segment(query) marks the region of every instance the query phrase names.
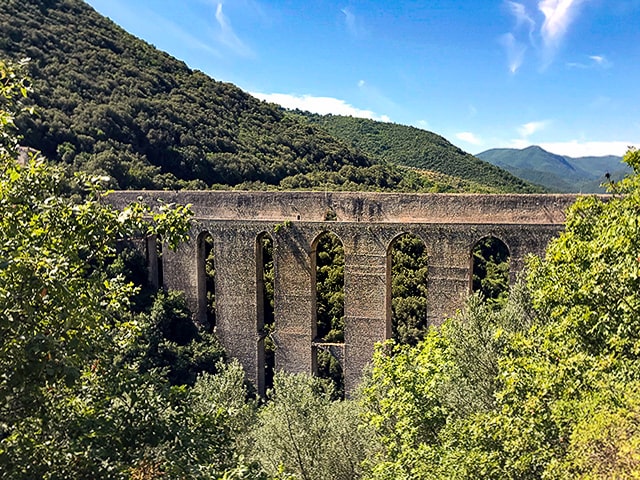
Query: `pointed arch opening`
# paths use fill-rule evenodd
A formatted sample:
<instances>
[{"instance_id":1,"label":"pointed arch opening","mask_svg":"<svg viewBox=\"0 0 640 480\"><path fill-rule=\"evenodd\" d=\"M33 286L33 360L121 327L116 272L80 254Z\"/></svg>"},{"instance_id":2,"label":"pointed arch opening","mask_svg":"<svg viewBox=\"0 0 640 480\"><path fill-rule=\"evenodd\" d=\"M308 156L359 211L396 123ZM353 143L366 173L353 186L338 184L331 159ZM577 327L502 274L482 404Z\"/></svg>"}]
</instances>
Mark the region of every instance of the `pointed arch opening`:
<instances>
[{"instance_id":1,"label":"pointed arch opening","mask_svg":"<svg viewBox=\"0 0 640 480\"><path fill-rule=\"evenodd\" d=\"M212 331L216 325L215 273L214 240L210 233L205 231L198 236L198 252L197 256L198 282L198 316L199 322L204 325L206 329Z\"/></svg>"},{"instance_id":2,"label":"pointed arch opening","mask_svg":"<svg viewBox=\"0 0 640 480\"><path fill-rule=\"evenodd\" d=\"M423 339L428 327L427 310L428 257L424 241L416 235L409 233L403 233L394 239L389 248L389 256L391 264L391 330L393 339L402 344L415 345Z\"/></svg>"},{"instance_id":3,"label":"pointed arch opening","mask_svg":"<svg viewBox=\"0 0 640 480\"><path fill-rule=\"evenodd\" d=\"M266 390L273 387L273 379L275 368L275 344L272 337L275 328L274 305L274 272L273 251L274 247L273 240L267 233L262 233L257 237L256 248L257 260L256 264L257 268L257 329L259 334L258 349L258 389L260 394L264 394Z\"/></svg>"},{"instance_id":4,"label":"pointed arch opening","mask_svg":"<svg viewBox=\"0 0 640 480\"><path fill-rule=\"evenodd\" d=\"M313 249L315 264L315 299L316 303L314 329L314 343L313 352L316 375L333 381L337 393L341 398L344 394L344 378L342 366L342 361L344 346L344 246L338 236L330 232L324 232L315 240Z\"/></svg>"},{"instance_id":5,"label":"pointed arch opening","mask_svg":"<svg viewBox=\"0 0 640 480\"><path fill-rule=\"evenodd\" d=\"M480 292L489 306L496 309L502 306L506 302L509 290L510 266L510 252L508 247L503 241L496 237L492 236L488 236L481 239L474 245L471 254L472 269L471 288L472 292Z\"/></svg>"}]
</instances>

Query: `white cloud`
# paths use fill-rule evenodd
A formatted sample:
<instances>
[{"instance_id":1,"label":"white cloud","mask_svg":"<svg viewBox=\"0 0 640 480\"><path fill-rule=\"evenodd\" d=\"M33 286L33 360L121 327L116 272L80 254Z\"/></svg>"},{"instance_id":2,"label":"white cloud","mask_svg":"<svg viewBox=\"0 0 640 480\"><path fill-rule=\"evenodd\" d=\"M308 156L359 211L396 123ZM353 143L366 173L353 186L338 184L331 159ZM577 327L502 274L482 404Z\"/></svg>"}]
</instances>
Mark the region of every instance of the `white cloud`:
<instances>
[{"instance_id":1,"label":"white cloud","mask_svg":"<svg viewBox=\"0 0 640 480\"><path fill-rule=\"evenodd\" d=\"M421 119L422 120L418 120L414 125L415 126L422 129L427 130L430 128L428 121Z\"/></svg>"},{"instance_id":2,"label":"white cloud","mask_svg":"<svg viewBox=\"0 0 640 480\"><path fill-rule=\"evenodd\" d=\"M329 97L320 97L308 95L298 95L275 93L269 94L250 92L254 96L265 101L278 104L286 108L293 109L298 109L324 115L329 114L341 115L372 119L387 122L391 121L389 117L385 115L380 115L370 110L366 110L355 107L340 99Z\"/></svg>"},{"instance_id":3,"label":"white cloud","mask_svg":"<svg viewBox=\"0 0 640 480\"><path fill-rule=\"evenodd\" d=\"M627 150L629 146L640 146L640 143L633 144L632 142L614 141L594 141L582 142L575 140L565 142L545 142L538 144L544 149L553 153L572 157L593 156L600 156L613 155L622 156Z\"/></svg>"},{"instance_id":4,"label":"white cloud","mask_svg":"<svg viewBox=\"0 0 640 480\"><path fill-rule=\"evenodd\" d=\"M223 12L223 2L218 2L216 9L215 17L219 27L219 31L218 40L237 54L244 56L249 56L253 55L251 49L245 45L242 41L236 34L229 20Z\"/></svg>"},{"instance_id":5,"label":"white cloud","mask_svg":"<svg viewBox=\"0 0 640 480\"><path fill-rule=\"evenodd\" d=\"M611 155L622 156L627 150L629 146L634 146L639 147L640 143L627 142L621 141L585 141L572 140L563 142L541 142L535 144L546 150L555 154L572 157L595 156L604 156ZM511 148L522 149L532 145L532 142L525 139L515 139L501 144L507 148Z\"/></svg>"},{"instance_id":6,"label":"white cloud","mask_svg":"<svg viewBox=\"0 0 640 480\"><path fill-rule=\"evenodd\" d=\"M522 137L526 138L543 129L549 124L549 121L532 121L534 122L529 122L519 127L518 131Z\"/></svg>"},{"instance_id":7,"label":"white cloud","mask_svg":"<svg viewBox=\"0 0 640 480\"><path fill-rule=\"evenodd\" d=\"M467 143L474 145L479 146L483 144L483 141L473 133L471 132L460 132L455 134L456 138Z\"/></svg>"}]
</instances>

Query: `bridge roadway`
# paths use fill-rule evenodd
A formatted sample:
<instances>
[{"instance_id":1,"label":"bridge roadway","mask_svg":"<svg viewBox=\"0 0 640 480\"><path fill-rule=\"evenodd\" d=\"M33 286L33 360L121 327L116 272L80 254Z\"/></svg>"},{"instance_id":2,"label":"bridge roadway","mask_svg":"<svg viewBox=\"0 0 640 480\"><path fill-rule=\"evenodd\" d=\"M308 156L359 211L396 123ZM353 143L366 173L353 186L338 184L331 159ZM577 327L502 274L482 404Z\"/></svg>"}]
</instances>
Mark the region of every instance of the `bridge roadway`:
<instances>
[{"instance_id":1,"label":"bridge roadway","mask_svg":"<svg viewBox=\"0 0 640 480\"><path fill-rule=\"evenodd\" d=\"M197 321L206 321L206 295L204 261L204 239L207 233L213 238L216 274L216 332L229 355L239 359L258 391L265 392L264 319L261 237L271 237L274 247L274 299L275 331L271 334L275 347L275 367L286 371L313 373L316 369L316 352L320 347L316 340L315 250L319 237L327 231L337 235L343 243L345 255L344 288L345 344L329 346L342 363L347 394L359 384L363 369L371 361L374 344L389 338L391 329L390 248L394 239L405 233L414 234L424 241L428 255L427 316L429 324L438 324L461 307L471 288L472 248L483 238L494 237L504 242L510 253L512 282L522 268L526 254L542 255L549 240L563 228L566 208L575 201L577 195L547 195L419 194L347 192L145 191L118 191L109 195L106 200L118 208L140 199L152 205L162 202L191 204L195 216L189 240L174 253L165 248L161 257L164 288L184 291ZM149 240L148 251L152 275L157 275L154 238Z\"/></svg>"}]
</instances>

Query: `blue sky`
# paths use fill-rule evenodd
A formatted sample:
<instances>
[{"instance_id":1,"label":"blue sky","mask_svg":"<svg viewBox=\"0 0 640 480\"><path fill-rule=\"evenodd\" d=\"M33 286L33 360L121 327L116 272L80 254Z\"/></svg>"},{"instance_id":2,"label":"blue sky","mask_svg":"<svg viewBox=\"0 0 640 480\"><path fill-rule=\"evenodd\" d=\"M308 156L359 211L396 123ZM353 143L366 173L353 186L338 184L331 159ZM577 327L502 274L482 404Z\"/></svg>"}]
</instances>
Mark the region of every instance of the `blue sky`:
<instances>
[{"instance_id":1,"label":"blue sky","mask_svg":"<svg viewBox=\"0 0 640 480\"><path fill-rule=\"evenodd\" d=\"M522 148L535 143L555 153L573 156L623 154L628 145L640 145L640 0L407 0L393 1L371 0L87 0L91 6L130 32L218 80L231 82L258 97L292 108L365 117L420 127L437 133L472 154L496 147Z\"/></svg>"}]
</instances>

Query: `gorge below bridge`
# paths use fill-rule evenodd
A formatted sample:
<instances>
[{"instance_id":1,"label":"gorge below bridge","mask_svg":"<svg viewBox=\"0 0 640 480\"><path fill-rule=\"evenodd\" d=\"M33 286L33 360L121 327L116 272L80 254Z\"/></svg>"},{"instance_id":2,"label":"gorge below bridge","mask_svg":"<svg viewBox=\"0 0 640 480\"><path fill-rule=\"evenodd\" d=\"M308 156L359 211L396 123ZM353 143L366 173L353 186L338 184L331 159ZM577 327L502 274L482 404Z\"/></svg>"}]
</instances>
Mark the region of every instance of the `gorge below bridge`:
<instances>
[{"instance_id":1,"label":"gorge below bridge","mask_svg":"<svg viewBox=\"0 0 640 480\"><path fill-rule=\"evenodd\" d=\"M270 335L275 346L275 369L296 373L315 373L318 348L325 347L316 339L316 245L321 235L329 231L341 240L344 250L344 343L329 346L342 365L346 394L356 389L365 367L372 359L374 345L391 337L391 244L402 234L412 234L423 240L428 258L427 303L427 323L436 326L462 306L471 289L473 248L482 238L493 237L503 242L510 252L510 277L512 282L523 267L526 254L543 255L547 242L563 229L566 208L577 199L575 195L501 194L418 194L350 192L138 191L117 191L107 197L108 202L119 208L139 199L153 206L160 202L190 204L195 215L188 241L175 252L163 248L161 263L164 288L184 291L189 305L197 321L206 323L205 249L204 240L208 233L213 240L215 272L216 332L228 355L239 360L260 394L265 391L265 369L264 288L262 238L269 237L273 243L275 327ZM158 279L155 239L149 239L146 248L151 277Z\"/></svg>"}]
</instances>

